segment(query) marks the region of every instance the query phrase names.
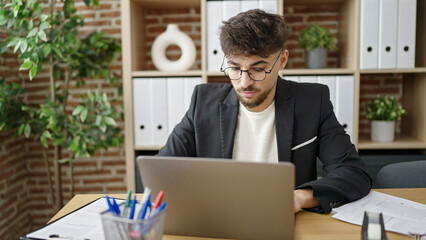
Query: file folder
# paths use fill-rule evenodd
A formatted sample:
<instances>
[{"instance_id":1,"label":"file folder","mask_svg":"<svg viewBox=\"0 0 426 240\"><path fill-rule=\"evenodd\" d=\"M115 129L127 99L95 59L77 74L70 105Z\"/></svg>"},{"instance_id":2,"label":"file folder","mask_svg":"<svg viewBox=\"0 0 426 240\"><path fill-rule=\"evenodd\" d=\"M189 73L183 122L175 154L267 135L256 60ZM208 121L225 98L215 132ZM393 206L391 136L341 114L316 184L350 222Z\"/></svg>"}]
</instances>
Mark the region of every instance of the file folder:
<instances>
[{"instance_id":1,"label":"file folder","mask_svg":"<svg viewBox=\"0 0 426 240\"><path fill-rule=\"evenodd\" d=\"M285 76L284 79L292 81L299 82L299 76Z\"/></svg>"},{"instance_id":2,"label":"file folder","mask_svg":"<svg viewBox=\"0 0 426 240\"><path fill-rule=\"evenodd\" d=\"M153 121L152 132L152 144L155 146L162 146L166 143L168 136L168 120L167 114L168 110L167 101L167 87L166 83L167 83L165 78L151 78L151 88L152 96L151 100L152 104L152 111L151 113Z\"/></svg>"},{"instance_id":3,"label":"file folder","mask_svg":"<svg viewBox=\"0 0 426 240\"><path fill-rule=\"evenodd\" d=\"M221 48L220 44L219 35L219 27L222 23L223 17L223 1L207 1L207 6L206 4L207 10L207 71L219 71L224 55Z\"/></svg>"},{"instance_id":4,"label":"file folder","mask_svg":"<svg viewBox=\"0 0 426 240\"><path fill-rule=\"evenodd\" d=\"M398 0L398 27L397 50L397 68L415 68L415 52L416 30L416 8L417 0Z\"/></svg>"},{"instance_id":5,"label":"file folder","mask_svg":"<svg viewBox=\"0 0 426 240\"><path fill-rule=\"evenodd\" d=\"M317 82L317 77L315 76L300 76L299 79L300 82L313 83L317 83L318 81Z\"/></svg>"},{"instance_id":6,"label":"file folder","mask_svg":"<svg viewBox=\"0 0 426 240\"><path fill-rule=\"evenodd\" d=\"M189 109L191 101L191 100L195 86L202 83L202 81L201 77L189 77L185 79L184 95L185 99L184 98L185 108L185 112Z\"/></svg>"},{"instance_id":7,"label":"file folder","mask_svg":"<svg viewBox=\"0 0 426 240\"><path fill-rule=\"evenodd\" d=\"M331 75L329 76L318 76L318 83L324 84L324 85L328 86L330 95L330 100L332 103L333 107L335 111L337 110L336 107L336 77Z\"/></svg>"},{"instance_id":8,"label":"file folder","mask_svg":"<svg viewBox=\"0 0 426 240\"><path fill-rule=\"evenodd\" d=\"M278 7L277 0L259 0L259 9L261 9L265 11L265 12L272 13L278 13Z\"/></svg>"},{"instance_id":9,"label":"file folder","mask_svg":"<svg viewBox=\"0 0 426 240\"><path fill-rule=\"evenodd\" d=\"M379 22L379 0L361 0L361 14L360 39L361 37L360 46L360 69L378 69L378 44Z\"/></svg>"},{"instance_id":10,"label":"file folder","mask_svg":"<svg viewBox=\"0 0 426 240\"><path fill-rule=\"evenodd\" d=\"M180 122L184 115L186 110L185 105L185 79L181 77L174 78L167 78L167 94L168 116L168 136L172 132L176 125Z\"/></svg>"},{"instance_id":11,"label":"file folder","mask_svg":"<svg viewBox=\"0 0 426 240\"><path fill-rule=\"evenodd\" d=\"M152 126L151 111L152 104L151 99L151 82L149 78L134 78L133 81L133 108L134 117L133 115L134 133L134 146L146 146L152 144Z\"/></svg>"},{"instance_id":12,"label":"file folder","mask_svg":"<svg viewBox=\"0 0 426 240\"><path fill-rule=\"evenodd\" d=\"M259 7L259 1L257 0L242 0L241 3L241 12L243 12L253 9L258 9Z\"/></svg>"},{"instance_id":13,"label":"file folder","mask_svg":"<svg viewBox=\"0 0 426 240\"><path fill-rule=\"evenodd\" d=\"M353 142L353 119L354 97L354 77L351 75L342 75L340 76L336 76L336 107L335 105L336 112L336 116L341 125L345 128L346 132L350 137Z\"/></svg>"},{"instance_id":14,"label":"file folder","mask_svg":"<svg viewBox=\"0 0 426 240\"><path fill-rule=\"evenodd\" d=\"M380 0L379 13L379 50L379 60L378 64L380 69L396 68L396 56L397 26L397 12L398 0Z\"/></svg>"},{"instance_id":15,"label":"file folder","mask_svg":"<svg viewBox=\"0 0 426 240\"><path fill-rule=\"evenodd\" d=\"M223 20L225 20L225 21L241 12L241 1L239 0L225 0L227 1L222 1L223 11Z\"/></svg>"}]
</instances>

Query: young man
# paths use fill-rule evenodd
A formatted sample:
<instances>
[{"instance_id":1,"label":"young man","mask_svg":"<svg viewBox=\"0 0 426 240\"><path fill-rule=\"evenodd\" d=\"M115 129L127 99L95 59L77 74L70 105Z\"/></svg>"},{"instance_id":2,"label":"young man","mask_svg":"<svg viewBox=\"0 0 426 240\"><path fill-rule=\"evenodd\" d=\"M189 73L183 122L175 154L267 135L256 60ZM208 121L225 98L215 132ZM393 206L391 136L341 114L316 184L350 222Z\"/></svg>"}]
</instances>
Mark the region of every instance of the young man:
<instances>
[{"instance_id":1,"label":"young man","mask_svg":"<svg viewBox=\"0 0 426 240\"><path fill-rule=\"evenodd\" d=\"M296 187L294 194L295 213L304 208L323 213L329 213L332 208L365 196L371 188L371 180L350 139L336 118L329 97L328 87L319 84L297 83L278 78L278 72L286 66L289 54L283 47L289 33L282 17L259 10L251 10L239 14L225 22L221 28L220 40L225 57L221 71L230 78L232 84L204 84L196 87L193 94L191 105L181 123L177 125L159 154L165 156L183 156L221 158L228 158L237 161L273 162L288 161L295 165ZM327 175L321 179L317 179L316 165L317 157L323 162Z\"/></svg>"}]
</instances>

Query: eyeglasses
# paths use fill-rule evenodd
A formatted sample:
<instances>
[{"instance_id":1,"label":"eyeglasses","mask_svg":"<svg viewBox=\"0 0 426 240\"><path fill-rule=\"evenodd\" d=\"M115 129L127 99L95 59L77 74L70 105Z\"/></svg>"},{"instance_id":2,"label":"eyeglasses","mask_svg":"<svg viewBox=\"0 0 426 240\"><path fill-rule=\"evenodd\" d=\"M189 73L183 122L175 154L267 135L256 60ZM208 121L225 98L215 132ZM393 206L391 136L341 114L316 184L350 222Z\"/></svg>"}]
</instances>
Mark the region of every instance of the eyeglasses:
<instances>
[{"instance_id":1,"label":"eyeglasses","mask_svg":"<svg viewBox=\"0 0 426 240\"><path fill-rule=\"evenodd\" d=\"M280 56L283 51L284 50L281 50L274 63L269 71L265 71L264 69L260 68L251 68L247 70L243 70L239 68L235 67L231 67L223 68L225 57L224 58L222 62L222 67L221 65L220 71L222 72L232 80L239 80L241 77L243 72L247 72L247 73L251 80L260 82L266 79L266 75L271 73Z\"/></svg>"}]
</instances>

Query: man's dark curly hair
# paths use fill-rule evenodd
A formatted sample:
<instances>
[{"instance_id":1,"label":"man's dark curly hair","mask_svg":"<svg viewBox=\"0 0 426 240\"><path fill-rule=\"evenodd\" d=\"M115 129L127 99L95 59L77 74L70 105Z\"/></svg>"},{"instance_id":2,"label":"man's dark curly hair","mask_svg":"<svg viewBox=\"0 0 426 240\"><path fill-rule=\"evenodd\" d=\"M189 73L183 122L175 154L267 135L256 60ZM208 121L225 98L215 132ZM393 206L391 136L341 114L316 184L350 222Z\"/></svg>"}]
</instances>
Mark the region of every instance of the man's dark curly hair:
<instances>
[{"instance_id":1,"label":"man's dark curly hair","mask_svg":"<svg viewBox=\"0 0 426 240\"><path fill-rule=\"evenodd\" d=\"M257 9L242 12L226 21L223 21L223 24L220 29L220 38L221 46L225 56L234 55L252 56L257 55L263 57L267 57L271 54L283 49L284 45L287 40L288 34L288 29L282 16L275 14L267 13L264 11Z\"/></svg>"}]
</instances>

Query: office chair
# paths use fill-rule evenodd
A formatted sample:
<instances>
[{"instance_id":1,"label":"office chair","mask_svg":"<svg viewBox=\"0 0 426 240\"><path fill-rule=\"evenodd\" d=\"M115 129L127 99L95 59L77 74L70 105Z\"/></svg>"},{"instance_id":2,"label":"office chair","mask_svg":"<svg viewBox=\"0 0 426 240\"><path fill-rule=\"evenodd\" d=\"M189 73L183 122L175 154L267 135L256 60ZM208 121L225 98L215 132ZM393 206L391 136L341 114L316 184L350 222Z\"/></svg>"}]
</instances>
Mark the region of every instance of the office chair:
<instances>
[{"instance_id":1,"label":"office chair","mask_svg":"<svg viewBox=\"0 0 426 240\"><path fill-rule=\"evenodd\" d=\"M377 185L378 188L426 188L426 159L421 161L416 161L397 163L387 165L380 169L376 177Z\"/></svg>"}]
</instances>

